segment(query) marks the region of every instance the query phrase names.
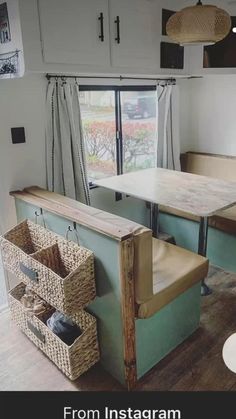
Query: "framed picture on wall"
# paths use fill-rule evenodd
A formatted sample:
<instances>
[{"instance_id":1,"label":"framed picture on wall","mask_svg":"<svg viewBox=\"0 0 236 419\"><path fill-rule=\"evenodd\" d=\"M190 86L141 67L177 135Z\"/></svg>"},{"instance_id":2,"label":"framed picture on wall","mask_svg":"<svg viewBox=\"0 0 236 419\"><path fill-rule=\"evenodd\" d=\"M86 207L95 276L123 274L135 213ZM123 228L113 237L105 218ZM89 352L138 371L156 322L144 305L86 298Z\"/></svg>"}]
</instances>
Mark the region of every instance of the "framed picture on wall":
<instances>
[{"instance_id":1,"label":"framed picture on wall","mask_svg":"<svg viewBox=\"0 0 236 419\"><path fill-rule=\"evenodd\" d=\"M8 14L7 3L5 2L0 4L0 42L2 43L6 43L11 41L11 38L9 20Z\"/></svg>"},{"instance_id":2,"label":"framed picture on wall","mask_svg":"<svg viewBox=\"0 0 236 419\"><path fill-rule=\"evenodd\" d=\"M184 67L184 47L174 43L162 42L161 43L161 68L176 69L183 69Z\"/></svg>"}]
</instances>

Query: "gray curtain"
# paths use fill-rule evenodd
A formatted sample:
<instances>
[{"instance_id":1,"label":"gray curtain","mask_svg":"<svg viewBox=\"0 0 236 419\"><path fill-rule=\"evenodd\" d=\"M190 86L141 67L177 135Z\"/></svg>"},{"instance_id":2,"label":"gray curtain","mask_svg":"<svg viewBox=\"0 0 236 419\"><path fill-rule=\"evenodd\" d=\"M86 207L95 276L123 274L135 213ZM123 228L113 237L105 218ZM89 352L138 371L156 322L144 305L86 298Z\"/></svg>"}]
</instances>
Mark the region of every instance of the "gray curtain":
<instances>
[{"instance_id":1,"label":"gray curtain","mask_svg":"<svg viewBox=\"0 0 236 419\"><path fill-rule=\"evenodd\" d=\"M46 138L47 186L49 190L59 193L89 205L90 203L88 179L87 178L84 143L81 119L79 97L79 87L75 79L70 79L66 80L59 78L49 80L47 92L47 115Z\"/></svg>"},{"instance_id":2,"label":"gray curtain","mask_svg":"<svg viewBox=\"0 0 236 419\"><path fill-rule=\"evenodd\" d=\"M178 113L178 93L177 86L169 85L161 85L157 87L158 110L157 113L157 130L158 134L157 149L157 167L175 170L180 170L180 151L179 136Z\"/></svg>"}]
</instances>

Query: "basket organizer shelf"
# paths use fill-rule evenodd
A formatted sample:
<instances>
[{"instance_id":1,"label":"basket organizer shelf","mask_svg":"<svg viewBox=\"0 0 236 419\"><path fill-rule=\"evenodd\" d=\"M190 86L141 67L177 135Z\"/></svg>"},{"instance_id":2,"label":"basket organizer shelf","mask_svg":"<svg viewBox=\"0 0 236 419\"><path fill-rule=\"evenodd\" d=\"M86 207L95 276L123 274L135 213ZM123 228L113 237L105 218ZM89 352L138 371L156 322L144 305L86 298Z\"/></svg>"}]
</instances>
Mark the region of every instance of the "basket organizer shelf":
<instances>
[{"instance_id":1,"label":"basket organizer shelf","mask_svg":"<svg viewBox=\"0 0 236 419\"><path fill-rule=\"evenodd\" d=\"M12 52L1 54L0 55L0 77L6 75L17 75L19 72L19 50L17 50Z\"/></svg>"},{"instance_id":2,"label":"basket organizer shelf","mask_svg":"<svg viewBox=\"0 0 236 419\"><path fill-rule=\"evenodd\" d=\"M89 305L96 295L94 272L94 257L91 251L71 242L39 225L26 220L21 223L5 234L1 239L2 258L5 268L17 276L19 280L32 287L33 291L57 309L65 314L70 315Z\"/></svg>"},{"instance_id":3,"label":"basket organizer shelf","mask_svg":"<svg viewBox=\"0 0 236 419\"><path fill-rule=\"evenodd\" d=\"M72 380L77 378L99 360L96 319L83 309L96 297L94 270L94 257L91 251L71 242L39 225L26 220L9 231L0 238L3 263L6 269L18 277L20 283L9 293L10 307L13 319L27 336ZM26 285L30 285L32 290L52 306L52 311L47 314L49 318L53 311L57 310L67 315L78 324L83 332L72 345L68 346L47 327L42 318L30 315L20 301Z\"/></svg>"}]
</instances>

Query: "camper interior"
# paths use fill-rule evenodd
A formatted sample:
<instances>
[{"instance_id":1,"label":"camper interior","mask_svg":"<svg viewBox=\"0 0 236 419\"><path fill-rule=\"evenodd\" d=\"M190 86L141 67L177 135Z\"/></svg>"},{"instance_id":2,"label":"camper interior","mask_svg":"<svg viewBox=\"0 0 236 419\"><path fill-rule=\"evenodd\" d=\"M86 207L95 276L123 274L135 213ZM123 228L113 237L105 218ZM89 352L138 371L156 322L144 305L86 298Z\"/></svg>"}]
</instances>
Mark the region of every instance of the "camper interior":
<instances>
[{"instance_id":1,"label":"camper interior","mask_svg":"<svg viewBox=\"0 0 236 419\"><path fill-rule=\"evenodd\" d=\"M214 0L214 7L187 0L0 0L0 331L0 390L80 391L87 390L223 391L236 390L236 363L230 358L236 327L236 1Z\"/></svg>"}]
</instances>

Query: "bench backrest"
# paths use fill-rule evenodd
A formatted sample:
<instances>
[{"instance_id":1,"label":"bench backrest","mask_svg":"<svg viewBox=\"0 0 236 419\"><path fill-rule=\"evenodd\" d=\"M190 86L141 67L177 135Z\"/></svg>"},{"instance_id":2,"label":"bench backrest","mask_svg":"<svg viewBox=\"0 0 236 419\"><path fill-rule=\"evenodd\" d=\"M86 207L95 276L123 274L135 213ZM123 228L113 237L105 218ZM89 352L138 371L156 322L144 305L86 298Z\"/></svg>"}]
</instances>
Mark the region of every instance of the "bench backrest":
<instances>
[{"instance_id":1,"label":"bench backrest","mask_svg":"<svg viewBox=\"0 0 236 419\"><path fill-rule=\"evenodd\" d=\"M181 167L183 171L190 173L197 174L230 181L236 181L236 157L232 156L228 156L212 154L200 153L192 152L188 152L181 155Z\"/></svg>"}]
</instances>

